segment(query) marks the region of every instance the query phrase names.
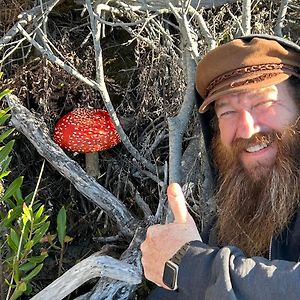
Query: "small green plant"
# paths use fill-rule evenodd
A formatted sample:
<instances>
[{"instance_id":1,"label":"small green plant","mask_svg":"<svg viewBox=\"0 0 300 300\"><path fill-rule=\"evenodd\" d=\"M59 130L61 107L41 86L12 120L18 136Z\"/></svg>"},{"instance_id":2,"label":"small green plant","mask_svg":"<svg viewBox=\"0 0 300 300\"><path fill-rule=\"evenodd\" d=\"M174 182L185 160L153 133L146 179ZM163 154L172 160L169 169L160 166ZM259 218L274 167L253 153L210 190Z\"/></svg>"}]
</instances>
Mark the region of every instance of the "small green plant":
<instances>
[{"instance_id":1,"label":"small green plant","mask_svg":"<svg viewBox=\"0 0 300 300\"><path fill-rule=\"evenodd\" d=\"M38 184L35 191L26 197L22 196L21 188L23 181L23 177L18 177L6 188L5 178L10 174L9 165L11 161L11 154L15 141L11 140L5 144L4 140L8 138L15 129L9 129L0 134L0 169L0 295L1 299L12 300L16 299L24 293L30 293L32 279L39 273L43 266L43 261L47 257L47 253L42 251L38 252L35 248L46 233L49 227L48 217L44 211L44 206L35 200ZM3 130L5 122L10 118L9 108L0 110L0 128ZM6 89L0 93L0 100L12 91ZM0 80L3 75L0 71ZM39 179L41 178L42 170Z\"/></svg>"},{"instance_id":2,"label":"small green plant","mask_svg":"<svg viewBox=\"0 0 300 300\"><path fill-rule=\"evenodd\" d=\"M57 227L56 228L56 234L53 235L49 234L46 237L46 239L49 244L49 245L48 249L52 248L60 252L60 256L58 262L58 277L61 276L63 267L63 259L66 247L68 243L72 242L73 238L67 235L66 236L67 226L67 212L64 206L62 206L57 215L56 222Z\"/></svg>"},{"instance_id":3,"label":"small green plant","mask_svg":"<svg viewBox=\"0 0 300 300\"><path fill-rule=\"evenodd\" d=\"M33 194L25 199L21 198L15 198L14 204L10 210L11 212L16 211L18 216L15 220L13 224L11 222L7 228L9 230L7 234L7 242L10 255L7 256L5 261L8 267L10 281L6 280L8 286L7 299L11 300L16 299L25 292L30 292L31 288L30 282L40 271L42 269L44 260L47 256L47 252L42 251L35 255L34 246L37 245L47 232L50 222L46 222L48 216L44 214L44 206L34 202ZM7 221L10 218L6 218Z\"/></svg>"}]
</instances>

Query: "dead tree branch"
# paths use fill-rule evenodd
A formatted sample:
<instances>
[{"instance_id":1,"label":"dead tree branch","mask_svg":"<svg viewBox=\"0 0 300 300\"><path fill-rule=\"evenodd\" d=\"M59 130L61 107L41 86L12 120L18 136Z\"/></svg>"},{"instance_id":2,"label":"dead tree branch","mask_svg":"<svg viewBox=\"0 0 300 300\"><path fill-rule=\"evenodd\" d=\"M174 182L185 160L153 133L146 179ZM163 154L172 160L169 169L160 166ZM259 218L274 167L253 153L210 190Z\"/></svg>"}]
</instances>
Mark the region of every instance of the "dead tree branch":
<instances>
[{"instance_id":1,"label":"dead tree branch","mask_svg":"<svg viewBox=\"0 0 300 300\"><path fill-rule=\"evenodd\" d=\"M277 17L276 22L274 29L274 34L281 37L283 36L282 29L284 26L285 17L286 15L288 6L290 2L290 0L281 0L281 2Z\"/></svg>"},{"instance_id":2,"label":"dead tree branch","mask_svg":"<svg viewBox=\"0 0 300 300\"><path fill-rule=\"evenodd\" d=\"M201 33L203 36L208 46L208 50L211 50L215 48L216 46L216 42L208 28L206 23L202 15L202 12L199 12L191 6L189 6L189 11L191 15L191 16L195 18L199 26Z\"/></svg>"},{"instance_id":3,"label":"dead tree branch","mask_svg":"<svg viewBox=\"0 0 300 300\"><path fill-rule=\"evenodd\" d=\"M19 32L19 25L22 27L26 26L29 22L35 21L39 21L42 16L43 18L43 15L49 14L52 10L61 0L53 0L47 2L43 4L43 12L42 10L42 6L36 6L30 10L21 14L18 16L20 20L5 34L3 38L0 39L0 52L4 46L9 43L14 36Z\"/></svg>"},{"instance_id":4,"label":"dead tree branch","mask_svg":"<svg viewBox=\"0 0 300 300\"><path fill-rule=\"evenodd\" d=\"M75 299L78 300L104 300L113 299L124 300L131 299L134 293L137 288L137 284L130 284L123 281L118 281L102 277L98 282L92 291ZM145 233L145 229L139 228L136 233L133 239L128 248L122 255L120 258L120 260L135 267L138 274L142 274L141 257L139 248L141 243L144 239Z\"/></svg>"},{"instance_id":5,"label":"dead tree branch","mask_svg":"<svg viewBox=\"0 0 300 300\"><path fill-rule=\"evenodd\" d=\"M171 4L169 4L178 22L182 36L183 43L182 47L183 51L183 64L185 67L185 73L187 86L183 103L177 116L168 118L169 130L169 182L176 182L180 183L182 179L181 170L182 144L182 139L192 112L194 105L194 82L196 65L195 60L198 56L196 43L191 34L187 19L186 12L180 15Z\"/></svg>"},{"instance_id":6,"label":"dead tree branch","mask_svg":"<svg viewBox=\"0 0 300 300\"><path fill-rule=\"evenodd\" d=\"M123 8L128 9L134 11L142 11L155 12L159 11L166 10L166 5L167 5L166 1L162 0L133 0L119 1L113 0L115 1L110 1L110 5L117 5ZM207 8L218 7L230 3L234 3L238 1L236 0L191 0L190 3L191 6L196 9ZM172 0L167 2L171 3L174 7L181 8L182 0ZM84 0L76 0L76 3L81 4L85 4Z\"/></svg>"},{"instance_id":7,"label":"dead tree branch","mask_svg":"<svg viewBox=\"0 0 300 300\"><path fill-rule=\"evenodd\" d=\"M126 282L130 285L135 285L140 283L142 279L140 271L135 267L125 262L120 261L108 256L103 256L96 253L95 254L86 259L83 260L67 271L60 277L32 298L32 300L40 300L47 299L60 300L69 295L73 291L84 283L93 278L100 277L106 277L121 281Z\"/></svg>"},{"instance_id":8,"label":"dead tree branch","mask_svg":"<svg viewBox=\"0 0 300 300\"><path fill-rule=\"evenodd\" d=\"M175 16L179 24L181 35L182 33L183 64L185 67L185 74L187 85L183 102L179 112L176 116L168 118L169 134L169 182L176 182L181 183L182 179L182 170L181 166L182 152L182 139L192 112L194 105L194 82L196 65L195 60L198 56L196 43L190 31L190 27L188 26L187 15L184 11L181 16L178 11L176 11L172 4L168 3ZM174 219L170 209L167 209L166 214L166 222L169 223Z\"/></svg>"},{"instance_id":9,"label":"dead tree branch","mask_svg":"<svg viewBox=\"0 0 300 300\"><path fill-rule=\"evenodd\" d=\"M243 32L246 36L247 35L251 34L251 0L243 0L242 15L242 24Z\"/></svg>"}]
</instances>

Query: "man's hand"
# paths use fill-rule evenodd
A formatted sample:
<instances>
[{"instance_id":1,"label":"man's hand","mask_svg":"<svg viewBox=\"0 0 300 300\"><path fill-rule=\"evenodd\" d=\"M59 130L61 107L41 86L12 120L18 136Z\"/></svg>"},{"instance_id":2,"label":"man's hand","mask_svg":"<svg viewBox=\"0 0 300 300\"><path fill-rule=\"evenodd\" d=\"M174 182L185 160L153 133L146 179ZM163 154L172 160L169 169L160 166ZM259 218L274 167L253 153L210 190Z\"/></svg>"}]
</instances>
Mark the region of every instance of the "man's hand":
<instances>
[{"instance_id":1,"label":"man's hand","mask_svg":"<svg viewBox=\"0 0 300 300\"><path fill-rule=\"evenodd\" d=\"M142 258L142 262L144 270L144 274L147 279L167 289L162 280L165 262L169 260L185 243L195 240L201 240L201 238L194 221L188 212L183 194L180 186L176 183L171 183L168 188L167 193L169 205L174 215L174 222L166 225L156 225L149 227L147 231L146 240L141 244Z\"/></svg>"}]
</instances>

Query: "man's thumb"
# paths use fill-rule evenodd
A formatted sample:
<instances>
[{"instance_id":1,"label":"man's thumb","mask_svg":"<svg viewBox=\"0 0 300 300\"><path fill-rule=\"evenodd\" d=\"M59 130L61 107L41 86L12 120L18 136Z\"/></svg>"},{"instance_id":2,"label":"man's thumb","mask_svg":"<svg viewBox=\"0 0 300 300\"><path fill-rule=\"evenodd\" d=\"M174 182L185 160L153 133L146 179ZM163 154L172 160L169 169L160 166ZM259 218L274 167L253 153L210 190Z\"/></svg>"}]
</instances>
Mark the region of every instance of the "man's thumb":
<instances>
[{"instance_id":1,"label":"man's thumb","mask_svg":"<svg viewBox=\"0 0 300 300\"><path fill-rule=\"evenodd\" d=\"M168 201L170 207L173 213L174 217L174 222L177 223L185 223L187 222L188 214L187 208L185 203L185 199L181 188L179 184L175 183L171 183L168 187L167 191Z\"/></svg>"}]
</instances>

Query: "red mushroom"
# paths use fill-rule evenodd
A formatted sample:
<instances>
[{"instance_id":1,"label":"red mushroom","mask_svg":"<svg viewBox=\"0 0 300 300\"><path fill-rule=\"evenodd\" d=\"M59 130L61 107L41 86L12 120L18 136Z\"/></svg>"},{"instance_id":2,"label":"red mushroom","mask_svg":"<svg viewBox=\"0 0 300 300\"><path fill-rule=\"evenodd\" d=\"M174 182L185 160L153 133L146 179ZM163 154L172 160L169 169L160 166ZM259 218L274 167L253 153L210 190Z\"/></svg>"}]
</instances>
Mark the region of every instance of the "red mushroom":
<instances>
[{"instance_id":1,"label":"red mushroom","mask_svg":"<svg viewBox=\"0 0 300 300\"><path fill-rule=\"evenodd\" d=\"M99 176L98 151L106 150L116 145L121 141L113 122L108 112L100 109L86 108L78 108L73 111L68 113L59 120L56 125L54 131L53 139L60 147L69 151L86 153L86 166L88 175Z\"/></svg>"}]
</instances>

